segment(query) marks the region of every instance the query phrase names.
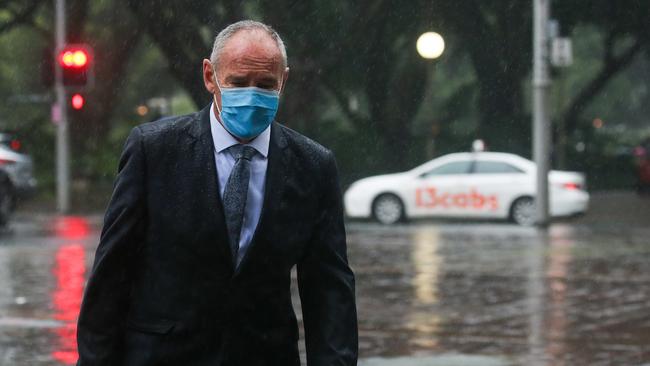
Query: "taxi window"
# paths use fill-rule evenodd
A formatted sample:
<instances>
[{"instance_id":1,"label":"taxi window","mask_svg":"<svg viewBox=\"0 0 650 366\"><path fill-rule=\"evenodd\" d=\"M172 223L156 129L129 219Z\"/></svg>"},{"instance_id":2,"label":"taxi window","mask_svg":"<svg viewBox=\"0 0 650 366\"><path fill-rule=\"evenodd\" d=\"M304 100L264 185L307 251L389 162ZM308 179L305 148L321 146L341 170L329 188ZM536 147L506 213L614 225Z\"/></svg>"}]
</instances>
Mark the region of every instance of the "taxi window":
<instances>
[{"instance_id":1,"label":"taxi window","mask_svg":"<svg viewBox=\"0 0 650 366\"><path fill-rule=\"evenodd\" d=\"M490 161L476 161L474 168L474 174L496 174L519 173L523 173L522 170L510 164L502 162Z\"/></svg>"},{"instance_id":2,"label":"taxi window","mask_svg":"<svg viewBox=\"0 0 650 366\"><path fill-rule=\"evenodd\" d=\"M447 163L437 167L428 172L422 174L422 177L436 176L443 175L464 174L468 174L470 170L471 164L470 159L465 161L459 161Z\"/></svg>"}]
</instances>

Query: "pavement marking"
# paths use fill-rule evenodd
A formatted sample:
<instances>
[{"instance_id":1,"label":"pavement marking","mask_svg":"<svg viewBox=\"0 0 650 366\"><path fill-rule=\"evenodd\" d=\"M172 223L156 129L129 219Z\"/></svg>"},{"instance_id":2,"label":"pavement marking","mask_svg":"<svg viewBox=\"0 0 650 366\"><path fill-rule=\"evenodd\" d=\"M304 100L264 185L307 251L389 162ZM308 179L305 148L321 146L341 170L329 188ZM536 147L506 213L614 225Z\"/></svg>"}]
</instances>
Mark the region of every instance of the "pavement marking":
<instances>
[{"instance_id":1,"label":"pavement marking","mask_svg":"<svg viewBox=\"0 0 650 366\"><path fill-rule=\"evenodd\" d=\"M25 328L55 328L63 326L66 323L51 319L18 318L14 317L0 317L0 327Z\"/></svg>"},{"instance_id":2,"label":"pavement marking","mask_svg":"<svg viewBox=\"0 0 650 366\"><path fill-rule=\"evenodd\" d=\"M511 366L513 363L503 358L498 357L455 354L441 354L432 356L420 357L408 357L386 358L377 357L359 360L358 365L361 366Z\"/></svg>"}]
</instances>

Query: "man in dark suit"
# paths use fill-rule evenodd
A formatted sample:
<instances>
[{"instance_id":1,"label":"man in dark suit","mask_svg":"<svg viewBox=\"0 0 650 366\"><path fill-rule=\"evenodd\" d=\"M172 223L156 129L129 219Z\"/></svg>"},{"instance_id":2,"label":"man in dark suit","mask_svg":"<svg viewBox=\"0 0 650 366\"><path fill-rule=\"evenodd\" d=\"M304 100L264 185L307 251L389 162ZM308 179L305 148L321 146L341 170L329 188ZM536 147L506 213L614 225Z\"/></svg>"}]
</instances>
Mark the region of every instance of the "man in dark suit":
<instances>
[{"instance_id":1,"label":"man in dark suit","mask_svg":"<svg viewBox=\"0 0 650 366\"><path fill-rule=\"evenodd\" d=\"M212 104L198 113L165 119L134 128L126 142L92 270L85 293L78 324L79 366L152 366L156 365L199 366L299 365L298 328L290 297L291 270L296 265L302 309L308 366L357 364L357 329L353 274L348 265L341 199L335 162L332 152L305 137L273 121L280 94L288 75L284 45L275 31L260 22L244 21L228 26L216 38L211 59L203 62L204 87L215 96Z\"/></svg>"}]
</instances>

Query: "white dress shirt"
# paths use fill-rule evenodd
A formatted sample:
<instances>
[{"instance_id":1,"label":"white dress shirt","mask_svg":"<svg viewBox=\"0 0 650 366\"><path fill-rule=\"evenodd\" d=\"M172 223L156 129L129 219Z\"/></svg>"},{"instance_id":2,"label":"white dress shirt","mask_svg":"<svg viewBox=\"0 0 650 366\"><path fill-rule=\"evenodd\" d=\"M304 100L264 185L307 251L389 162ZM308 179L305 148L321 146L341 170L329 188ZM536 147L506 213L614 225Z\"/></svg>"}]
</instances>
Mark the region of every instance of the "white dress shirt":
<instances>
[{"instance_id":1,"label":"white dress shirt","mask_svg":"<svg viewBox=\"0 0 650 366\"><path fill-rule=\"evenodd\" d=\"M270 139L270 126L256 138L245 145L253 147L257 152L250 161L250 177L239 245L237 264L238 266L249 247L259 221L262 208L265 188L265 180L268 162L268 154ZM214 146L214 152L218 178L220 195L223 201L224 190L235 162L235 158L229 148L240 143L224 128L215 115L214 102L210 107L210 123Z\"/></svg>"}]
</instances>

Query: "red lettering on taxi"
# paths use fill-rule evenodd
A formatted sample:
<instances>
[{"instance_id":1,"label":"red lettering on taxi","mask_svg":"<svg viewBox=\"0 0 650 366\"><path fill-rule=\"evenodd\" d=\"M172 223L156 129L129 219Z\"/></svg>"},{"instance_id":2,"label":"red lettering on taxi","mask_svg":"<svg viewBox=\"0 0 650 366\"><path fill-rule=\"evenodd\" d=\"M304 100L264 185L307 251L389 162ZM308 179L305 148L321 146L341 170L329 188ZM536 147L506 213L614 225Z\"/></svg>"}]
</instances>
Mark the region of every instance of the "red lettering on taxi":
<instances>
[{"instance_id":1,"label":"red lettering on taxi","mask_svg":"<svg viewBox=\"0 0 650 366\"><path fill-rule=\"evenodd\" d=\"M434 187L416 188L416 198L415 202L417 207L422 208L434 208L438 207L445 208L457 208L479 210L489 210L494 211L499 208L497 195L491 195L487 196L482 194L473 187L468 193L462 192L451 195L445 192L440 192Z\"/></svg>"}]
</instances>

